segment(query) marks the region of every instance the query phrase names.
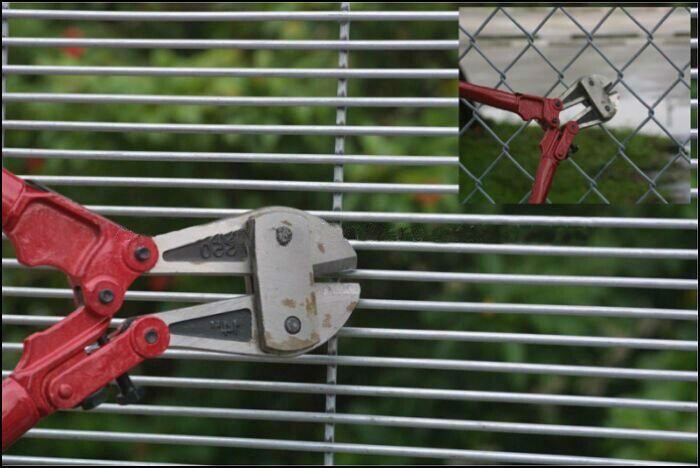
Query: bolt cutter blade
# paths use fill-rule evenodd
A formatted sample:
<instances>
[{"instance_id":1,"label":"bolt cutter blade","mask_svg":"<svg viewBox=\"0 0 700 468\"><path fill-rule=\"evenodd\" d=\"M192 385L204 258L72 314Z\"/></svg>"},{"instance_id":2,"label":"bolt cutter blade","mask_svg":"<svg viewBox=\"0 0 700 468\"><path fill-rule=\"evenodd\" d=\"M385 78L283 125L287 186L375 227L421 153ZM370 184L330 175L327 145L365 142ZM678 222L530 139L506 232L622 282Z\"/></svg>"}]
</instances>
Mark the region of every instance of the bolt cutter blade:
<instances>
[{"instance_id":1,"label":"bolt cutter blade","mask_svg":"<svg viewBox=\"0 0 700 468\"><path fill-rule=\"evenodd\" d=\"M229 218L160 235L153 238L159 250L160 255L154 267L149 272L153 274L176 274L251 275L249 221L263 215L274 213L285 214L298 214L305 219L312 241L311 257L314 275L332 275L341 271L355 268L357 263L356 253L344 238L341 229L303 211L282 207L270 207L252 211L237 217ZM263 245L256 248L267 248Z\"/></svg>"},{"instance_id":2,"label":"bolt cutter blade","mask_svg":"<svg viewBox=\"0 0 700 468\"><path fill-rule=\"evenodd\" d=\"M261 346L260 331L260 313L253 295L245 295L231 299L154 314L168 325L170 332L170 343L169 348L205 351L239 355L262 356L280 355L287 356L296 356L307 352L327 342L345 324L359 300L360 286L352 283L316 283L314 289L318 313L316 326L314 331L315 339L313 343L304 343L290 334L288 350L283 352L271 352Z\"/></svg>"},{"instance_id":3,"label":"bolt cutter blade","mask_svg":"<svg viewBox=\"0 0 700 468\"><path fill-rule=\"evenodd\" d=\"M599 123L606 122L613 118L617 111L618 97L618 93L612 90L612 81L601 75L592 75L580 78L577 82L564 92L560 97L564 104L564 110L578 104L582 104L586 107L571 120L578 122L579 128L588 127Z\"/></svg>"}]
</instances>

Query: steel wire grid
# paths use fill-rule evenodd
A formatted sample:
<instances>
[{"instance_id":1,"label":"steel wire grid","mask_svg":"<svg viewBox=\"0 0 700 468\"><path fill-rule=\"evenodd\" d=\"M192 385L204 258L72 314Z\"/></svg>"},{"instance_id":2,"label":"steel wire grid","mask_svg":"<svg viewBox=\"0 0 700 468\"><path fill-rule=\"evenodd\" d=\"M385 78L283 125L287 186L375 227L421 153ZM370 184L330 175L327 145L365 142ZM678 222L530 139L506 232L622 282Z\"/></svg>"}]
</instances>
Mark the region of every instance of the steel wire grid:
<instances>
[{"instance_id":1,"label":"steel wire grid","mask_svg":"<svg viewBox=\"0 0 700 468\"><path fill-rule=\"evenodd\" d=\"M643 8L603 7L594 24L587 24L576 16L591 8L543 7L535 26L521 24L524 18L519 13L531 11L522 9L495 7L477 26L460 24L460 37L464 42L459 59L467 74L470 68L481 66L493 71L498 80L493 83L478 83L512 92L533 92L522 88L514 89L511 84L526 56L535 54L541 63L542 70L538 77L542 82L529 85L542 90L547 97L555 97L570 87L578 76L571 75L584 54L593 54L596 65L594 72L613 79L612 88L631 96L644 108L639 122L631 133L615 135L604 123L598 126L613 143L610 156L604 164L586 164L585 159L570 157L563 163L570 184L583 184L579 200L567 200L566 203L612 203L601 184L621 164L632 168L632 176L642 191L636 198L636 203L687 203L690 195L684 188L689 181L686 174L691 164L691 141L697 141L697 130L671 129L656 116L660 107L678 106L668 95L678 86L691 92L691 80L697 79L697 68L693 68L690 57L677 64L664 50L656 36L674 14L691 12L690 8L667 8L651 24L635 18ZM534 179L534 164L524 165L522 143L519 139L529 123L522 123L511 135L498 131L479 111L484 106L461 98L463 105L472 112L460 129L460 135L468 141L463 147L461 168L463 189L461 193L464 203L525 203L530 193L524 189L520 199L506 199L488 192L507 182L493 177L505 167L514 168L513 177L524 179L530 185ZM655 163L630 157L626 151L641 130L652 125L657 126L673 148L665 160ZM668 79L661 94L652 98L634 85L629 84L630 75L645 73L634 69L642 54L654 50L659 62L655 66L668 68ZM473 164L469 154L474 151L468 144L470 129L480 127L501 150L482 163ZM546 30L553 17L568 18L569 30L565 32L573 50L565 52L565 60L558 63L543 50L555 55L567 38L555 37ZM505 63L484 47L489 40L508 42L516 53L508 52L513 59ZM621 42L627 40L631 55L623 60L609 57L610 50L605 47L605 40ZM488 29L499 19L513 26L504 38ZM620 18L631 25L634 31L618 31ZM690 38L692 55L697 54L697 38ZM665 196L659 187L676 183L683 187L664 190ZM697 109L697 99L692 101L692 109ZM550 73L556 76L551 82L548 77ZM611 26L612 18L617 18L618 22Z\"/></svg>"},{"instance_id":2,"label":"steel wire grid","mask_svg":"<svg viewBox=\"0 0 700 468\"><path fill-rule=\"evenodd\" d=\"M355 224L424 226L514 232L610 232L608 247L567 240L492 242L458 231L457 239L378 240L362 229L352 242L364 267L345 275L368 286L386 282L397 287L384 298L363 295L352 323L341 331L325 353L275 361L298 371L291 380L229 375L171 375L168 362L198 362L207 365L274 366L273 360L189 351L169 351L142 375L132 377L137 384L173 394L173 398L124 407L106 403L93 412L96 425L87 430L65 415L54 416L59 425L31 430L26 437L43 442L41 453L23 451L24 441L3 458L3 463L44 464L149 464L125 458L148 458L147 446L224 449L234 462L244 450L254 451L263 464L275 452L320 454L315 458L285 459L331 463L385 456L387 460L527 463L656 464L628 456L592 456L583 448L590 440L620 440L630 444L664 443L672 447L697 445L697 434L675 416L698 413L697 399L665 399L653 394L629 396L625 386L649 381L682 396L697 388L697 369L673 367L676 361L659 360L647 367L625 357L640 352L655 356L684 356L697 354L697 336L684 331L697 326L697 308L667 307L663 301L638 301L648 291L663 291L665 299L697 294L697 280L689 273L675 277L663 268L697 263L694 245L663 245L663 234L697 232L697 220L673 214L668 217L564 215L556 214L432 213L346 209L351 197L383 192L394 198L457 193L456 185L346 181L348 165L457 169L456 156L412 156L389 154L345 154L353 134L455 138L459 129L421 126L420 116L400 126L347 124L353 108L379 107L456 109L456 97L356 97L349 90L354 80L419 79L431 88L441 79L457 79L453 69L358 69L350 65L364 51L456 50L457 11L351 11L347 3L338 11L87 11L12 9L3 1L3 162L31 160L166 162L173 166L190 162L330 165L334 167L332 182L183 177L51 175L31 177L50 186L126 187L134 198L120 197L108 205L87 205L98 213L125 218L127 224L144 220L187 222L241 214L245 208L138 206L138 195L153 189L261 191L263 204L278 191L303 190L330 194L331 205L309 211L351 229ZM181 48L223 48L336 50L336 69L208 68L136 66L6 65L10 47ZM6 93L5 76L62 74L96 76L271 77L329 79L337 82L336 96L257 97L56 93L37 89ZM335 108L334 125L198 125L86 122L5 120L5 104L30 102L107 105L180 105ZM322 154L234 152L138 151L130 148L5 147L6 131L158 132L331 135L335 151ZM315 40L6 38L9 20L117 22L298 21L338 24L337 39ZM42 269L27 270L18 264L3 241L3 378L8 375L21 349L20 337L60 320L46 305L65 311L72 293ZM405 22L445 24L445 38L426 40L371 40L351 38L352 23ZM99 418L117 414L125 419L234 421L223 435L182 434L175 425L159 432L116 430L99 424ZM623 330L613 327L607 336L537 332L509 327L511 316L627 324ZM540 360L521 356L498 361L464 351L466 346L529 349L599 350L589 362ZM196 303L230 298L233 294L209 291L145 290L145 282L126 294L127 310L135 302ZM317 410L272 404L267 408L217 407L204 403L204 392L258 392L262 402L321 399ZM557 416L538 420L530 408L543 408L553 413L581 411L636 411L644 423L580 425ZM543 291L539 303L478 299L474 285L538 287ZM429 380L376 385L371 376L396 374L405 369L417 380L448 373L456 384L448 388ZM553 385L519 391L489 384L500 376L526 379L545 375ZM459 271L466 258L505 258L505 273ZM370 340L385 348L406 340L422 352L356 354L353 347ZM378 267L370 259L396 256L420 255L424 270ZM499 318L497 329L452 328L449 319L474 316ZM553 259L561 259L560 269L524 272L514 267L519 258ZM576 440L566 451L549 444L538 452L522 448L512 437L551 441ZM414 443L409 433L443 433L447 443L424 447ZM600 303L594 292L604 287L622 291L616 304ZM382 402L397 401L415 410L401 416L383 413ZM608 262L636 262L626 276L605 274ZM106 447L135 447L120 459L100 459ZM274 423L266 437L245 431L251 421ZM646 244L616 244L617 233L637 232ZM461 402L466 413L446 415L439 411L441 402ZM502 409L502 420L488 420L478 414L491 403ZM447 256L456 258L455 271L436 271L429 268ZM67 458L52 440L81 449L79 458ZM576 293L581 287L593 294L578 301L567 301L558 292ZM352 428L383 435L393 443L362 439ZM310 424L322 429L315 438L300 438L294 434ZM418 313L446 324L442 329L422 327ZM188 463L198 459L186 452L163 461ZM581 257L597 267L569 272ZM439 351L456 343L463 360ZM389 311L377 324L363 319ZM421 293L423 284L440 289L434 294ZM467 294L455 294L455 287L471 288ZM575 379L582 387L561 385ZM657 460L671 459L666 451Z\"/></svg>"}]
</instances>

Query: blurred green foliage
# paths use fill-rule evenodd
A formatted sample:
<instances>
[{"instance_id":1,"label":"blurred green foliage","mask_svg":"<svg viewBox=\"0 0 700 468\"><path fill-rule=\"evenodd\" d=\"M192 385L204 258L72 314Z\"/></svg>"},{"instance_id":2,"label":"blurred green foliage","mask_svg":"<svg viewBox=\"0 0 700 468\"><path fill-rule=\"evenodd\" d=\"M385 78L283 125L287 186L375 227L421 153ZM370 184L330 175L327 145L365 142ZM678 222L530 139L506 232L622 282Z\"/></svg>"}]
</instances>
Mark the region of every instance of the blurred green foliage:
<instances>
[{"instance_id":1,"label":"blurred green foliage","mask_svg":"<svg viewBox=\"0 0 700 468\"><path fill-rule=\"evenodd\" d=\"M368 414L695 431L696 413L391 398L338 396L338 413ZM693 462L697 454L694 444L599 438L582 438L350 425L338 425L335 434L338 442L658 459ZM388 368L340 367L337 381L345 384L694 400L697 389L693 383ZM695 322L590 317L379 310L357 310L349 324L364 327L516 332L696 340ZM341 355L390 356L688 370L697 368L694 353L622 349L398 340L340 339ZM516 226L389 224L347 223L343 226L349 238L575 245L694 248L694 231L557 228ZM362 281L363 297L420 300L623 306L695 309L696 292L453 283L415 283ZM694 278L695 261L439 254L383 252L360 252L361 268L436 271ZM42 132L11 131L5 136L8 147L160 151L332 153L333 137L313 137ZM8 91L246 96L334 96L335 80L8 76ZM181 123L334 124L336 109L182 106L7 104L8 119ZM16 49L10 51L10 64L36 64L207 67L336 67L336 52L275 51L87 49L76 55L60 49ZM338 24L305 22L199 23L82 22L11 20L10 35L59 37L74 27L85 37L336 39ZM23 439L9 452L13 454L216 464L311 464L321 462L321 454L199 446ZM294 165L82 161L57 159L7 160L6 165L16 173L181 177L275 180L332 180L332 166ZM73 412L57 414L42 422L39 427L322 441L323 425L190 417L150 417ZM331 209L331 193L58 187L61 192L85 204L249 208L281 204L307 209ZM456 197L360 194L346 194L343 208L356 211L413 211L618 216L692 217L696 207L461 207ZM145 363L134 372L142 375L324 383L326 368L306 365L254 364L161 359ZM324 411L324 395L149 387L146 404ZM442 138L350 137L346 142L347 154L454 155L458 142ZM456 125L456 109L370 109L350 108L347 116L349 125ZM455 39L458 31L449 23L352 23L351 39ZM350 80L349 96L454 96L455 82L428 80ZM433 183L457 183L457 174L450 168L346 166L347 181ZM455 66L455 52L350 52L350 67L443 68ZM132 289L242 293L242 281L229 278L149 277L138 280ZM338 4L167 4L90 4L90 9L202 10L206 9L335 10ZM3 297L3 312L15 314L63 315L72 309L68 300ZM7 285L66 288L65 278L56 272L4 269L3 282ZM116 217L117 221L138 232L156 234L199 222L193 219ZM421 463L420 459L337 454L337 463ZM129 301L120 313L122 317L170 309L183 304ZM453 7L439 4L389 6L360 4L355 9L444 9ZM3 327L3 342L19 342L34 328ZM12 369L19 355L3 352L3 369ZM84 9L84 4L62 4L64 9ZM4 242L3 257L12 257L11 247ZM28 3L28 7L56 8Z\"/></svg>"}]
</instances>

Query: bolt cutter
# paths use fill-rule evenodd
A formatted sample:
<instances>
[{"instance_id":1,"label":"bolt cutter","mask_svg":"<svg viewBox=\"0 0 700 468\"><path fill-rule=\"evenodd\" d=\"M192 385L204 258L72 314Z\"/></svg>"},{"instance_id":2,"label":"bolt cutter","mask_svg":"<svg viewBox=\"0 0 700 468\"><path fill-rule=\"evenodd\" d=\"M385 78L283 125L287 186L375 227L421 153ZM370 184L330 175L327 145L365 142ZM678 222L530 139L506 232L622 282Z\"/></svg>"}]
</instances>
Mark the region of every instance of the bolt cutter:
<instances>
[{"instance_id":1,"label":"bolt cutter","mask_svg":"<svg viewBox=\"0 0 700 468\"><path fill-rule=\"evenodd\" d=\"M168 349L189 349L241 355L285 357L301 355L325 343L342 327L359 301L359 284L316 281L356 267L357 256L339 228L302 211L281 207L262 208L239 216L152 237L135 234L62 196L20 178L2 168L2 230L14 245L18 260L26 266L49 265L62 271L69 277L77 309L50 328L27 337L19 364L2 384L2 451L40 420L58 410L81 406L88 410L106 400L106 387L114 380L120 388L119 404L136 402L143 393L133 385L126 372L146 359L155 358ZM231 299L128 319L117 330L109 332L110 321L123 304L125 292L136 278L147 272L158 274L226 274L246 276L247 294Z\"/></svg>"},{"instance_id":2,"label":"bolt cutter","mask_svg":"<svg viewBox=\"0 0 700 468\"><path fill-rule=\"evenodd\" d=\"M573 142L580 129L608 121L617 113L618 93L612 90L612 81L600 75L590 75L579 79L558 98L549 98L517 93L511 93L496 89L476 85L462 81L459 84L459 94L461 98L477 102L516 113L525 121L536 120L546 133L540 142L541 156L529 200L530 204L541 204L545 202L555 173L560 162L567 158L577 150ZM584 109L569 121L562 125L559 116L564 109L583 103Z\"/></svg>"}]
</instances>

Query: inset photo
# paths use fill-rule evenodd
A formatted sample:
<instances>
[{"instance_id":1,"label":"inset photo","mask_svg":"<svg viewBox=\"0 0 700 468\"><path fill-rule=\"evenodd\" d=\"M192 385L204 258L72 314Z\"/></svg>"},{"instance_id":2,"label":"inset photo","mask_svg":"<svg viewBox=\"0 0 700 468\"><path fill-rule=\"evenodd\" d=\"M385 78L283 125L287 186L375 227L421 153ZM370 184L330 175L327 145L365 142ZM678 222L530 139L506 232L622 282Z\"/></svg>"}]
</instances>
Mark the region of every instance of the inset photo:
<instances>
[{"instance_id":1,"label":"inset photo","mask_svg":"<svg viewBox=\"0 0 700 468\"><path fill-rule=\"evenodd\" d=\"M689 9L654 7L466 7L459 10L460 198L463 203L528 204L674 204L690 202L691 136L691 22Z\"/></svg>"}]
</instances>

